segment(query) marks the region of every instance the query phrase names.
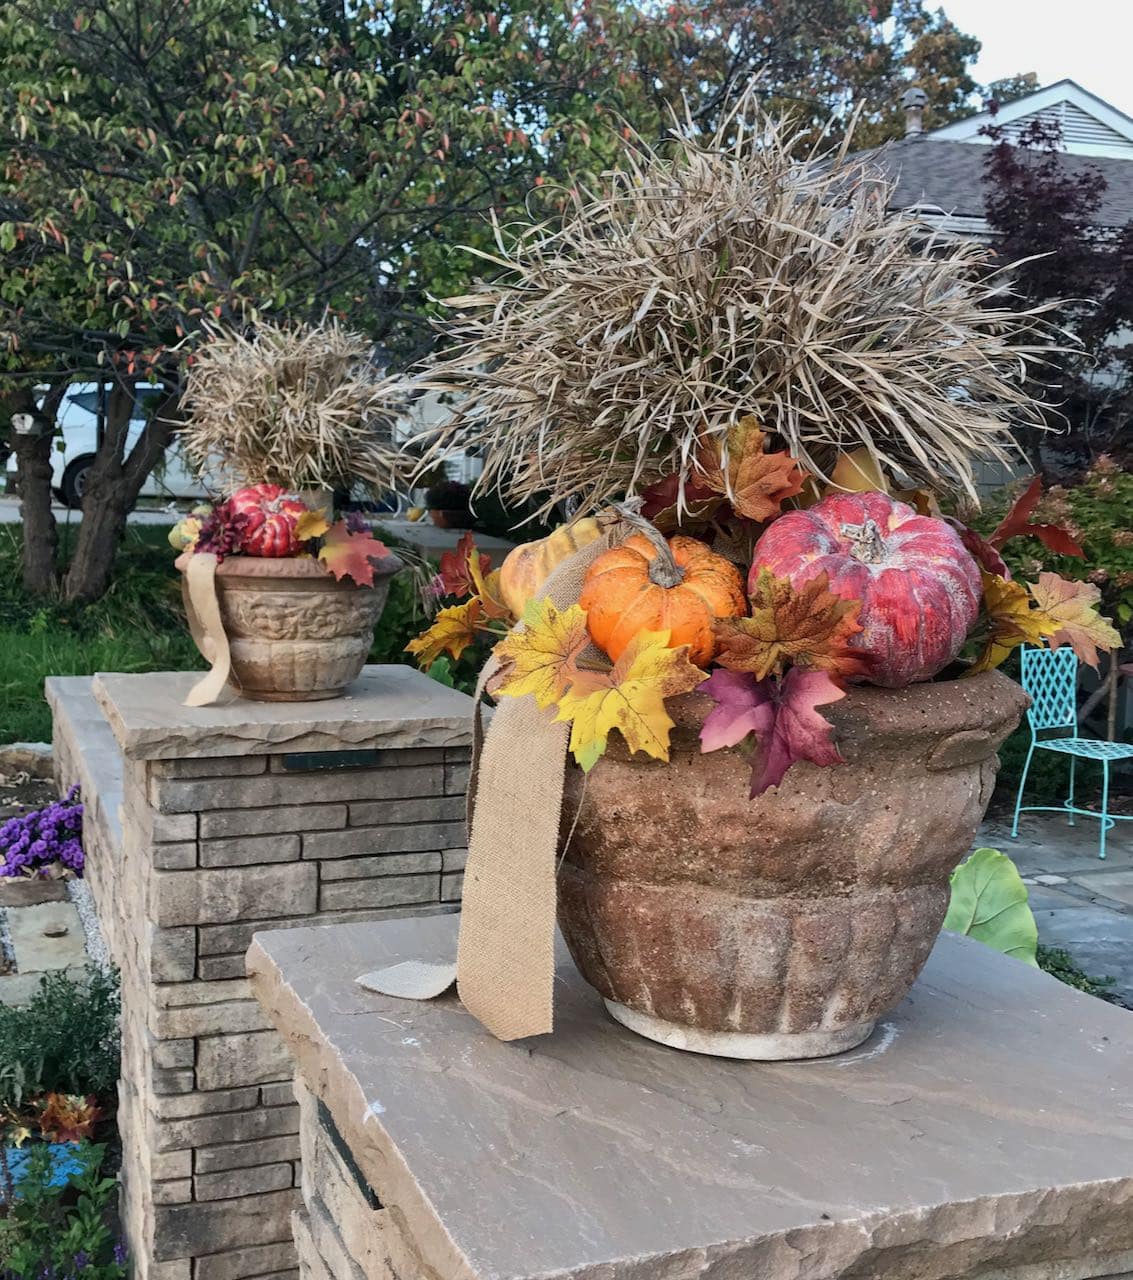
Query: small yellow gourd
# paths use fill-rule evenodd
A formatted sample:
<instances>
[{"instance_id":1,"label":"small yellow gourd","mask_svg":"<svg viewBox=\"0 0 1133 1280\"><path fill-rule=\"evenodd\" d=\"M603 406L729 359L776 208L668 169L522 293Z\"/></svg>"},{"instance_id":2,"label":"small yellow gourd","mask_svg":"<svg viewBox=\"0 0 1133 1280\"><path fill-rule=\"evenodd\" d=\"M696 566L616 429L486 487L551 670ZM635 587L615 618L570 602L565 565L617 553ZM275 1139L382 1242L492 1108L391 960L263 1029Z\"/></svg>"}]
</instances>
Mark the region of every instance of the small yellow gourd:
<instances>
[{"instance_id":1,"label":"small yellow gourd","mask_svg":"<svg viewBox=\"0 0 1133 1280\"><path fill-rule=\"evenodd\" d=\"M601 536L602 531L594 517L588 517L557 528L545 538L515 547L504 560L500 569L499 590L504 602L517 620L522 617L527 604L542 586L556 567L566 559Z\"/></svg>"}]
</instances>

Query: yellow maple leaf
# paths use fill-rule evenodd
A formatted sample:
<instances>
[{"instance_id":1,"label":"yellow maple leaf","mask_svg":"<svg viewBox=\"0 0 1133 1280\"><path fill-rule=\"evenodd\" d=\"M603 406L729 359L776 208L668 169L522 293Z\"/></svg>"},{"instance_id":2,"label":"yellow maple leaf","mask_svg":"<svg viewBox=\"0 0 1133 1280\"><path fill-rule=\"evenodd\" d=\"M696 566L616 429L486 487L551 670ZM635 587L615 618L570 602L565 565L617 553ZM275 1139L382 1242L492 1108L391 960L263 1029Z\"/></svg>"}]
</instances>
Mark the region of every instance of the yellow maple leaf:
<instances>
[{"instance_id":1,"label":"yellow maple leaf","mask_svg":"<svg viewBox=\"0 0 1133 1280\"><path fill-rule=\"evenodd\" d=\"M469 566L486 618L493 620L507 620L510 624L513 615L510 608L503 600L500 586L501 570L496 568L485 576L482 572L479 564L470 559Z\"/></svg>"},{"instance_id":2,"label":"yellow maple leaf","mask_svg":"<svg viewBox=\"0 0 1133 1280\"><path fill-rule=\"evenodd\" d=\"M297 541L304 542L323 535L328 532L330 526L323 511L306 511L298 517L295 527L295 537Z\"/></svg>"},{"instance_id":3,"label":"yellow maple leaf","mask_svg":"<svg viewBox=\"0 0 1133 1280\"><path fill-rule=\"evenodd\" d=\"M983 571L983 605L987 616L988 628L985 646L979 657L965 674L972 675L998 667L1015 648L1024 643L1039 644L1059 627L1040 610L1032 607L1032 601L1026 589L1017 583Z\"/></svg>"},{"instance_id":4,"label":"yellow maple leaf","mask_svg":"<svg viewBox=\"0 0 1133 1280\"><path fill-rule=\"evenodd\" d=\"M419 666L426 669L443 654L447 653L455 660L459 659L467 647L475 640L483 615L483 610L479 598L474 597L468 601L440 610L431 626L421 635L410 641L405 647L417 660Z\"/></svg>"},{"instance_id":5,"label":"yellow maple leaf","mask_svg":"<svg viewBox=\"0 0 1133 1280\"><path fill-rule=\"evenodd\" d=\"M1068 643L1081 661L1096 669L1098 665L1098 646L1109 651L1121 645L1121 636L1106 618L1098 614L1096 607L1101 597L1100 589L1092 583L1067 580L1055 573L1041 572L1036 583L1029 585L1030 594L1040 613L1057 628L1049 633L1048 643L1053 650Z\"/></svg>"},{"instance_id":6,"label":"yellow maple leaf","mask_svg":"<svg viewBox=\"0 0 1133 1280\"><path fill-rule=\"evenodd\" d=\"M496 690L502 694L518 697L532 694L541 710L557 703L581 673L577 665L578 658L591 644L584 610L575 603L560 612L550 599L531 600L525 612L522 625L514 629L493 650L507 673Z\"/></svg>"},{"instance_id":7,"label":"yellow maple leaf","mask_svg":"<svg viewBox=\"0 0 1133 1280\"><path fill-rule=\"evenodd\" d=\"M708 676L688 659L688 647L668 648L669 632L641 632L623 652L609 673L584 672L560 698L557 720L571 722L570 750L579 764L587 772L606 751L609 733L617 728L632 752L642 751L658 760L669 760L669 737L673 722L665 709L664 698L691 691Z\"/></svg>"}]
</instances>

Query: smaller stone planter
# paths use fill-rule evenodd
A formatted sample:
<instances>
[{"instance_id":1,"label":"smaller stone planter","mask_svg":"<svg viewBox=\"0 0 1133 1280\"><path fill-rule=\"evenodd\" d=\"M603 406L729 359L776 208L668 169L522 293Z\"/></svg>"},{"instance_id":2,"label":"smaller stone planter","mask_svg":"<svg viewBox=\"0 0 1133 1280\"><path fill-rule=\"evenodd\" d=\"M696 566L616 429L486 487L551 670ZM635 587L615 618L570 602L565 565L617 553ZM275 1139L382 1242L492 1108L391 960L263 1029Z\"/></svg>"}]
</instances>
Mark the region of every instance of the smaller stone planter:
<instances>
[{"instance_id":1,"label":"smaller stone planter","mask_svg":"<svg viewBox=\"0 0 1133 1280\"><path fill-rule=\"evenodd\" d=\"M374 585L366 588L335 579L318 559L299 557L274 559L239 556L227 558L217 566L215 581L220 616L231 654L229 685L245 698L258 701L305 701L335 698L359 675L371 648L375 626L386 602L391 578L403 567L400 560L390 553L374 563ZM214 658L203 627L187 597L190 624L197 647L208 661ZM181 556L176 566L184 572L189 557Z\"/></svg>"}]
</instances>

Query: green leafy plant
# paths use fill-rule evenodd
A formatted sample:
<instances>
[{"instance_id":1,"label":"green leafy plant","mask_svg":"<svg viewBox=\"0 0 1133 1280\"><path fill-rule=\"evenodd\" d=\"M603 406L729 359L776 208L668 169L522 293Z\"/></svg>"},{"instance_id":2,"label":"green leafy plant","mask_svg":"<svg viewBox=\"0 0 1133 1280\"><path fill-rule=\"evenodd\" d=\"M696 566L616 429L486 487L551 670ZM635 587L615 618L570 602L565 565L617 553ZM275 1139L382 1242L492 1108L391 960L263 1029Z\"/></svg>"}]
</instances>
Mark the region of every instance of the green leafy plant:
<instances>
[{"instance_id":1,"label":"green leafy plant","mask_svg":"<svg viewBox=\"0 0 1133 1280\"><path fill-rule=\"evenodd\" d=\"M953 872L951 879L951 898L943 927L967 936L1032 965L1036 965L1037 929L1028 901L1027 889L1012 861L999 851L989 848L979 848Z\"/></svg>"},{"instance_id":2,"label":"green leafy plant","mask_svg":"<svg viewBox=\"0 0 1133 1280\"><path fill-rule=\"evenodd\" d=\"M35 1097L52 1092L110 1098L119 1075L119 1050L118 1031L119 997L117 977L91 965L83 976L76 978L61 970L47 974L28 1005L20 1007L0 1006L0 1107L19 1108Z\"/></svg>"},{"instance_id":3,"label":"green leafy plant","mask_svg":"<svg viewBox=\"0 0 1133 1280\"><path fill-rule=\"evenodd\" d=\"M1077 965L1067 950L1040 945L1037 949L1037 961L1040 968L1064 983L1095 997L1112 1002L1118 1002L1118 998L1112 990L1117 980L1109 976L1099 977L1089 975Z\"/></svg>"},{"instance_id":4,"label":"green leafy plant","mask_svg":"<svg viewBox=\"0 0 1133 1280\"><path fill-rule=\"evenodd\" d=\"M55 1185L52 1149L42 1144L32 1148L14 1187L14 1195L0 1224L0 1280L61 1280L81 1276L83 1280L126 1280L126 1250L111 1226L118 1181L103 1174L106 1146L82 1142L74 1150L81 1169L60 1185Z\"/></svg>"}]
</instances>

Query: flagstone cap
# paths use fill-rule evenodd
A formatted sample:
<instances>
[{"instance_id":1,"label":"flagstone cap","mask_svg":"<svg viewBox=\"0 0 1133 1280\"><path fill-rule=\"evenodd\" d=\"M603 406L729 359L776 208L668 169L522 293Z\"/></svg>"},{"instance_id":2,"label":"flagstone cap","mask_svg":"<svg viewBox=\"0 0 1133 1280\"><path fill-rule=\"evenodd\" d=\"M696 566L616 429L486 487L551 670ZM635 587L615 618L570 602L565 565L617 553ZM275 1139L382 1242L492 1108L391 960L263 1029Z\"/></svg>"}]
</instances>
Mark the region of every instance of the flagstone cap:
<instances>
[{"instance_id":1,"label":"flagstone cap","mask_svg":"<svg viewBox=\"0 0 1133 1280\"><path fill-rule=\"evenodd\" d=\"M342 697L310 702L256 702L226 692L223 702L205 707L186 707L183 700L200 677L200 672L168 672L137 674L101 673L94 677L93 693L126 759L157 760L375 748L434 748L471 746L473 699L409 666L368 664Z\"/></svg>"},{"instance_id":2,"label":"flagstone cap","mask_svg":"<svg viewBox=\"0 0 1133 1280\"><path fill-rule=\"evenodd\" d=\"M712 1280L742 1276L770 1280L1010 1278L1048 1280L1116 1275L1133 1267L1133 1016L968 939L944 934L911 994L862 1047L838 1057L799 1063L745 1063L684 1053L650 1043L613 1023L560 947L554 1035L510 1043L495 1041L451 995L424 1004L382 996L357 986L358 975L404 959L447 960L455 953L455 919L440 917L257 933L247 959L253 991L286 1041L306 1083L323 1100L362 1172L422 1263L421 1272L454 1280Z\"/></svg>"}]
</instances>

